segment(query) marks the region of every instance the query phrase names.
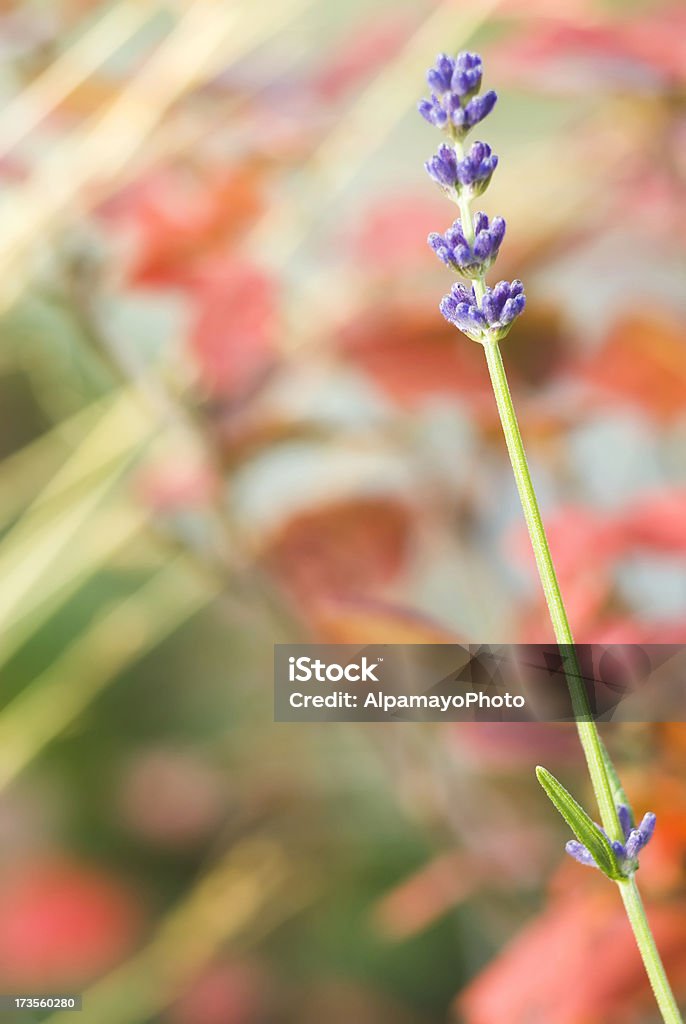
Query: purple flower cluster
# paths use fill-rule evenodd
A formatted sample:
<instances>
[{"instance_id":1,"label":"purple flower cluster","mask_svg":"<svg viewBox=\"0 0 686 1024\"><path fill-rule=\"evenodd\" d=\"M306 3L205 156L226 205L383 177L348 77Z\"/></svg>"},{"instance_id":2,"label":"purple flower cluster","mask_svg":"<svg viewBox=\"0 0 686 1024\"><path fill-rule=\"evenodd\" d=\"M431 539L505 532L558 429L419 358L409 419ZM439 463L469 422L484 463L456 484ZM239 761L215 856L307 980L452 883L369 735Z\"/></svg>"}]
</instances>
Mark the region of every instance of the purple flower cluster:
<instances>
[{"instance_id":1,"label":"purple flower cluster","mask_svg":"<svg viewBox=\"0 0 686 1024\"><path fill-rule=\"evenodd\" d=\"M483 67L481 57L477 54L464 51L454 59L445 54L440 54L436 59L435 65L427 71L427 82L434 93L440 95L451 91L462 97L472 95L478 91L481 85Z\"/></svg>"},{"instance_id":2,"label":"purple flower cluster","mask_svg":"<svg viewBox=\"0 0 686 1024\"><path fill-rule=\"evenodd\" d=\"M459 274L475 282L473 286L455 285L439 306L443 315L472 339L480 342L499 341L507 334L513 321L523 310L526 302L521 281L501 281L492 289L486 286L484 276L497 257L505 232L505 220L495 216L490 223L485 213L478 213L473 219L468 204L486 190L499 160L486 143L476 141L465 154L463 140L469 129L482 120L492 110L497 98L494 91L479 95L482 81L482 59L476 54L464 52L453 58L441 53L427 73L427 79L432 91L431 97L419 103L420 114L432 124L445 131L453 145L442 144L435 155L425 163L426 172L459 205L461 216L444 234L432 233L427 242L444 263Z\"/></svg>"},{"instance_id":3,"label":"purple flower cluster","mask_svg":"<svg viewBox=\"0 0 686 1024\"><path fill-rule=\"evenodd\" d=\"M443 235L436 233L429 234L428 241L430 246L444 263L467 277L481 277L495 260L505 234L506 226L504 219L496 216L490 223L486 213L478 212L473 221L473 233L474 241L470 244L465 236L460 219L456 221Z\"/></svg>"},{"instance_id":4,"label":"purple flower cluster","mask_svg":"<svg viewBox=\"0 0 686 1024\"><path fill-rule=\"evenodd\" d=\"M617 809L620 822L625 838L625 842L613 841L611 845L621 871L627 876L632 874L638 869L638 856L640 852L649 842L654 832L657 817L652 812L646 813L638 827L634 827L633 819L629 808L625 805L619 805ZM581 843L575 840L570 840L566 845L567 853L582 864L589 866L597 867L595 860L587 848Z\"/></svg>"},{"instance_id":5,"label":"purple flower cluster","mask_svg":"<svg viewBox=\"0 0 686 1024\"><path fill-rule=\"evenodd\" d=\"M434 65L427 73L427 80L432 92L430 98L419 102L419 111L428 122L439 128L446 128L454 137L461 137L490 113L497 99L495 91L478 96L482 75L482 62L479 55L463 51L455 59L444 54L438 56Z\"/></svg>"},{"instance_id":6,"label":"purple flower cluster","mask_svg":"<svg viewBox=\"0 0 686 1024\"><path fill-rule=\"evenodd\" d=\"M492 289L487 286L480 304L473 286L469 288L461 284L454 284L449 295L445 296L441 302L440 309L445 318L474 340L482 340L485 334L498 341L506 335L512 322L524 310L525 300L522 281L516 280L512 282L501 281Z\"/></svg>"},{"instance_id":7,"label":"purple flower cluster","mask_svg":"<svg viewBox=\"0 0 686 1024\"><path fill-rule=\"evenodd\" d=\"M498 162L498 158L487 144L480 142L475 142L466 156L459 158L454 148L446 144L441 145L437 153L429 160L425 162L425 168L430 177L445 189L464 187L469 189L470 197L478 196L487 188Z\"/></svg>"}]
</instances>

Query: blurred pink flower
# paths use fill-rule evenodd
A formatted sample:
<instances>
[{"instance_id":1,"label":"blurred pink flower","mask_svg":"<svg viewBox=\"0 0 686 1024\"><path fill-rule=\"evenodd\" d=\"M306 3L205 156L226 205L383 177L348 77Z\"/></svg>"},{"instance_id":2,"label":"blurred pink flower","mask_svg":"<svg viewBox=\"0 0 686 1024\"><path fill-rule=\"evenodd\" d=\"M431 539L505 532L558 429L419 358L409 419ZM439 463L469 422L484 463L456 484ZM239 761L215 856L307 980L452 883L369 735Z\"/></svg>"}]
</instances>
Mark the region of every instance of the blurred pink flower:
<instances>
[{"instance_id":1,"label":"blurred pink flower","mask_svg":"<svg viewBox=\"0 0 686 1024\"><path fill-rule=\"evenodd\" d=\"M191 283L191 297L193 305L192 326L188 345L198 371L201 386L211 397L239 400L262 382L276 363L277 299L275 282L264 272L246 262L225 258L220 258L205 265L193 277Z\"/></svg>"},{"instance_id":2,"label":"blurred pink flower","mask_svg":"<svg viewBox=\"0 0 686 1024\"><path fill-rule=\"evenodd\" d=\"M236 963L218 963L208 967L189 985L187 990L164 1016L165 1024L250 1024L264 1020L266 998L264 973L255 965Z\"/></svg>"},{"instance_id":3,"label":"blurred pink flower","mask_svg":"<svg viewBox=\"0 0 686 1024\"><path fill-rule=\"evenodd\" d=\"M151 749L131 758L120 785L117 803L124 824L139 836L151 843L171 847L184 847L204 840L217 827L225 807L223 781L217 772L196 755L172 749Z\"/></svg>"},{"instance_id":4,"label":"blurred pink flower","mask_svg":"<svg viewBox=\"0 0 686 1024\"><path fill-rule=\"evenodd\" d=\"M441 198L420 197L411 192L378 198L364 213L357 227L348 234L347 247L354 264L373 274L392 274L421 265L429 268L434 266L434 258L426 241L428 234L445 221L447 216Z\"/></svg>"},{"instance_id":5,"label":"blurred pink flower","mask_svg":"<svg viewBox=\"0 0 686 1024\"><path fill-rule=\"evenodd\" d=\"M590 17L565 11L562 18L557 10L533 23L527 18L518 34L508 34L505 40L491 48L490 54L500 73L533 88L578 92L594 92L599 89L643 92L669 88L684 81L684 68L686 64L686 13L682 5L652 5L648 10L631 16L619 11L616 17L598 18L596 10Z\"/></svg>"},{"instance_id":6,"label":"blurred pink flower","mask_svg":"<svg viewBox=\"0 0 686 1024\"><path fill-rule=\"evenodd\" d=\"M85 983L116 964L128 953L138 937L141 923L141 912L134 894L123 882L100 869L80 862L56 857L47 857L11 866L0 879L0 976L6 985L59 990Z\"/></svg>"}]
</instances>

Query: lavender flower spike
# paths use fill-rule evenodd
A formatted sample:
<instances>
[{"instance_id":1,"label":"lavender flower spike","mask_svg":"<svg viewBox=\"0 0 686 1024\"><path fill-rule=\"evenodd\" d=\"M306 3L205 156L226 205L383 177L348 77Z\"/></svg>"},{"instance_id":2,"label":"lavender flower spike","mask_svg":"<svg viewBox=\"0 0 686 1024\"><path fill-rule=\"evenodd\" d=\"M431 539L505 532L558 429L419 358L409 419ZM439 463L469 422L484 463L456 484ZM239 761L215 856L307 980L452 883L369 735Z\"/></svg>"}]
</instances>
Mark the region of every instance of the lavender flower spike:
<instances>
[{"instance_id":1,"label":"lavender flower spike","mask_svg":"<svg viewBox=\"0 0 686 1024\"><path fill-rule=\"evenodd\" d=\"M427 80L431 90L431 97L420 101L418 108L422 116L435 127L446 130L453 139L461 139L492 110L498 96L492 91L477 96L481 87L482 71L482 62L479 55L464 51L454 58L444 54L438 55L434 64L427 72Z\"/></svg>"},{"instance_id":2,"label":"lavender flower spike","mask_svg":"<svg viewBox=\"0 0 686 1024\"><path fill-rule=\"evenodd\" d=\"M425 162L425 168L430 177L441 186L448 189L456 187L459 181L458 158L454 148L446 144L442 144L435 155L429 160Z\"/></svg>"},{"instance_id":3,"label":"lavender flower spike","mask_svg":"<svg viewBox=\"0 0 686 1024\"><path fill-rule=\"evenodd\" d=\"M649 842L654 832L656 820L655 814L650 812L645 815L639 827L635 829L632 824L632 817L630 809L624 805L619 805L617 809L619 820L625 835L626 840L625 844L615 840L611 845L621 872L628 878L638 869L638 854ZM573 840L566 843L566 852L575 859L584 865L597 867L594 859L586 847L580 842Z\"/></svg>"},{"instance_id":4,"label":"lavender flower spike","mask_svg":"<svg viewBox=\"0 0 686 1024\"><path fill-rule=\"evenodd\" d=\"M495 217L489 225L489 219L485 213L479 211L473 220L472 231L473 241L469 242L466 237L460 220L456 220L452 226L442 235L435 233L429 234L428 243L442 261L456 271L469 278L480 278L496 259L500 245L505 235L506 225L503 218Z\"/></svg>"},{"instance_id":5,"label":"lavender flower spike","mask_svg":"<svg viewBox=\"0 0 686 1024\"><path fill-rule=\"evenodd\" d=\"M508 332L514 319L523 312L526 303L522 282L516 280L511 283L502 280L492 289L485 286L485 294L479 304L474 286L469 291L461 284L453 285L450 294L444 297L440 305L440 309L445 318L473 340L482 341L489 339L497 341L502 339Z\"/></svg>"},{"instance_id":6,"label":"lavender flower spike","mask_svg":"<svg viewBox=\"0 0 686 1024\"><path fill-rule=\"evenodd\" d=\"M461 215L443 235L435 232L429 235L428 242L441 261L458 273L474 282L471 288L456 284L439 305L444 317L474 341L497 342L505 337L515 319L523 312L526 302L522 282L501 281L493 288L486 286L485 275L496 259L505 234L505 220L500 217L489 218L485 213L471 214L470 202L486 190L499 160L487 143L476 141L466 153L462 142L468 130L485 117L493 107L497 98L494 92L479 94L482 77L482 62L479 55L465 51L453 58L441 53L426 75L433 94L419 104L420 113L431 123L445 130L453 145L443 143L435 155L425 163L426 172L458 205Z\"/></svg>"},{"instance_id":7,"label":"lavender flower spike","mask_svg":"<svg viewBox=\"0 0 686 1024\"><path fill-rule=\"evenodd\" d=\"M455 189L458 195L465 192L469 199L480 195L487 188L498 162L498 158L487 144L477 141L472 146L468 154L460 159L452 146L443 143L436 154L429 160L425 162L425 168L430 177L444 189L448 191Z\"/></svg>"}]
</instances>

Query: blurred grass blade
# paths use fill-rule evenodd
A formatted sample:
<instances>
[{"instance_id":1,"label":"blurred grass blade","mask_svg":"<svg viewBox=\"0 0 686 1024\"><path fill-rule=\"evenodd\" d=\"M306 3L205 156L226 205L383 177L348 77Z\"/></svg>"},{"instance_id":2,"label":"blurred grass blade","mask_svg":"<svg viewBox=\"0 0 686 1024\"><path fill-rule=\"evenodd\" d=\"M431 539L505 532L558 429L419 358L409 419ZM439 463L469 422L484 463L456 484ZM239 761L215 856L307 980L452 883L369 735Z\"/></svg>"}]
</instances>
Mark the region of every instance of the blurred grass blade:
<instances>
[{"instance_id":1,"label":"blurred grass blade","mask_svg":"<svg viewBox=\"0 0 686 1024\"><path fill-rule=\"evenodd\" d=\"M103 13L96 23L90 26L40 74L8 103L0 113L0 160L4 159L18 143L24 139L83 82L114 53L140 30L160 8L160 4L145 0L120 0Z\"/></svg>"},{"instance_id":2,"label":"blurred grass blade","mask_svg":"<svg viewBox=\"0 0 686 1024\"><path fill-rule=\"evenodd\" d=\"M10 523L22 509L33 503L46 503L61 497L53 492L47 497L42 497L40 493L47 478L52 477L58 472L61 463L67 459L85 436L91 433L99 421L124 394L124 390L110 394L86 406L73 415L57 423L43 434L0 462L0 527ZM126 389L130 400L134 389Z\"/></svg>"},{"instance_id":3,"label":"blurred grass blade","mask_svg":"<svg viewBox=\"0 0 686 1024\"><path fill-rule=\"evenodd\" d=\"M133 595L121 602L115 602L69 645L59 657L0 713L0 788L4 787L21 772L43 747L70 725L108 683L214 598L220 592L221 582L210 577L204 578L189 571L183 558L179 558L157 573Z\"/></svg>"},{"instance_id":4,"label":"blurred grass blade","mask_svg":"<svg viewBox=\"0 0 686 1024\"><path fill-rule=\"evenodd\" d=\"M10 613L4 621L0 642L0 666L6 663L12 656L80 587L106 564L115 554L144 530L148 522L147 510L123 505L104 509L90 519L79 532L78 544L69 545L57 557L49 573L45 574L38 591L32 594L29 603L15 602Z\"/></svg>"},{"instance_id":5,"label":"blurred grass blade","mask_svg":"<svg viewBox=\"0 0 686 1024\"><path fill-rule=\"evenodd\" d=\"M91 205L106 193L128 162L142 149L171 106L217 68L217 57L221 53L225 64L235 60L275 32L311 0L282 0L278 7L250 3L229 5L220 0L190 0L172 30L104 112L92 117L84 130L55 150L54 156L44 161L31 179L8 196L3 209L4 224L0 244L1 306L11 304L22 285L22 265L40 236L70 209L77 197Z\"/></svg>"},{"instance_id":6,"label":"blurred grass blade","mask_svg":"<svg viewBox=\"0 0 686 1024\"><path fill-rule=\"evenodd\" d=\"M66 442L73 440L74 447L67 450L66 458L31 502L11 529L5 534L0 543L0 551L30 533L40 524L50 519L77 496L112 470L123 460L129 458L143 443L152 438L155 427L143 402L138 398L135 386L118 391L113 400L96 403L69 422L70 429L63 435ZM40 438L29 450L17 453L13 458L18 462L20 472L34 471L31 462L37 452L40 459L45 458L44 449L47 442ZM18 469L10 465L10 482ZM49 446L55 445L56 438L50 438ZM0 479L4 482L3 469L0 466Z\"/></svg>"},{"instance_id":7,"label":"blurred grass blade","mask_svg":"<svg viewBox=\"0 0 686 1024\"><path fill-rule=\"evenodd\" d=\"M607 837L559 781L543 767L537 766L536 773L539 782L553 804L572 830L577 839L588 849L601 871L613 880L620 880L624 878L618 867L614 853Z\"/></svg>"},{"instance_id":8,"label":"blurred grass blade","mask_svg":"<svg viewBox=\"0 0 686 1024\"><path fill-rule=\"evenodd\" d=\"M151 426L140 407L127 396L114 403L37 497L27 511L5 535L0 543L0 621L10 623L13 615L25 614L31 607L31 602L39 603L42 595L38 584L57 558L75 539L100 502L151 434ZM84 493L75 498L70 489L83 482ZM49 501L58 497L66 499L50 508ZM104 479L97 479L99 470L101 478L103 464L108 468ZM89 478L94 475L96 480L94 485Z\"/></svg>"},{"instance_id":9,"label":"blurred grass blade","mask_svg":"<svg viewBox=\"0 0 686 1024\"><path fill-rule=\"evenodd\" d=\"M93 1021L103 1024L142 1024L154 1018L186 988L222 947L230 943L240 949L275 927L308 903L312 895L311 873L296 869L278 844L267 838L253 837L239 841L165 919L148 945L129 961L84 992L83 1003ZM46 1024L63 1022L64 1013L57 1013L48 1018Z\"/></svg>"},{"instance_id":10,"label":"blurred grass blade","mask_svg":"<svg viewBox=\"0 0 686 1024\"><path fill-rule=\"evenodd\" d=\"M110 476L97 486L90 489L84 497L72 503L49 521L38 526L16 538L13 543L0 545L0 577L2 584L0 591L0 620L6 627L29 610L33 602L39 603L42 598L41 578L50 571L56 559L75 543L88 519L92 516L103 498L110 491L114 477ZM122 469L126 463L120 463Z\"/></svg>"}]
</instances>

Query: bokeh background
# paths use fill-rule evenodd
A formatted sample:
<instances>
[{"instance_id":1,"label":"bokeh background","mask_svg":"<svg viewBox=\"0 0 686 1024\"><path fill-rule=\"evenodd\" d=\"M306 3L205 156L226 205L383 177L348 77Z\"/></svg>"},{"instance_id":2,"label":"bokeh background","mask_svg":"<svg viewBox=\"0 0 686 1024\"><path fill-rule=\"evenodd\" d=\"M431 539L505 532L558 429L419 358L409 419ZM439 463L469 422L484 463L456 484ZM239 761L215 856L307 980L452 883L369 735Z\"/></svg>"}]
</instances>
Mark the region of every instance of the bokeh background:
<instances>
[{"instance_id":1,"label":"bokeh background","mask_svg":"<svg viewBox=\"0 0 686 1024\"><path fill-rule=\"evenodd\" d=\"M566 832L533 780L533 765L542 761L582 796L589 792L574 734L559 726L275 726L271 716L272 643L299 638L341 642L546 641L550 636L480 350L442 321L436 306L451 280L425 244L427 231L447 228L454 213L421 169L439 138L415 113L425 70L439 50L479 49L500 102L480 133L501 157L483 208L509 220L498 274L524 278L530 303L503 348L576 637L581 641L686 642L686 334L683 327L686 148L686 9L678 3L583 0L270 0L118 0L0 2L0 341L0 663L0 989L9 992L84 992L83 1022L106 1024L430 1024L638 1024L657 1020L614 888L562 857ZM658 834L642 860L641 881L670 974L686 1000L686 726L617 726L606 734L638 809L658 812Z\"/></svg>"}]
</instances>

